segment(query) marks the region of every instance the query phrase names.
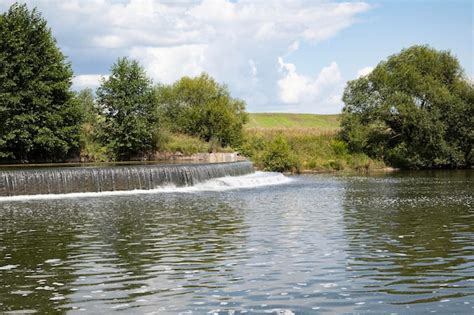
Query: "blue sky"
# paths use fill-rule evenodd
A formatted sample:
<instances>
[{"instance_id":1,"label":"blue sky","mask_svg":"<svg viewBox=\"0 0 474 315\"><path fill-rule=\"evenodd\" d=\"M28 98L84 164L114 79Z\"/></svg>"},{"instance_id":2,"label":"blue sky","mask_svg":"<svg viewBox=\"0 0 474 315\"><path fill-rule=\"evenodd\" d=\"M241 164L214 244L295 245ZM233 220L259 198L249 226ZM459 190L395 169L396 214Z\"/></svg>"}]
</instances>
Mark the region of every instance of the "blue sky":
<instances>
[{"instance_id":1,"label":"blue sky","mask_svg":"<svg viewBox=\"0 0 474 315\"><path fill-rule=\"evenodd\" d=\"M414 44L427 44L437 49L450 50L460 61L469 77L474 78L473 59L473 5L469 0L384 1L278 0L271 1L233 0L161 0L25 0L30 7L37 7L47 20L59 45L71 62L76 76L73 81L75 89L98 86L100 78L108 75L110 67L118 57L127 56L138 60L155 82L170 83L185 75L194 76L206 71L220 82L227 84L233 95L246 101L248 110L252 112L283 112L338 113L343 105L341 97L346 82L368 72L386 57ZM6 11L14 0L1 0L0 11Z\"/></svg>"},{"instance_id":2,"label":"blue sky","mask_svg":"<svg viewBox=\"0 0 474 315\"><path fill-rule=\"evenodd\" d=\"M472 1L458 0L441 0L389 1L366 1L371 5L371 9L359 16L358 22L341 32L335 37L316 45L305 43L288 60L299 66L307 74L309 69L316 69L335 60L340 67L342 75L346 78L354 77L358 70L366 66L374 66L381 60L392 54L396 53L402 49L417 44L427 44L437 49L444 50L450 50L460 61L468 76L474 77L473 52L474 47L473 40L473 10Z\"/></svg>"}]
</instances>

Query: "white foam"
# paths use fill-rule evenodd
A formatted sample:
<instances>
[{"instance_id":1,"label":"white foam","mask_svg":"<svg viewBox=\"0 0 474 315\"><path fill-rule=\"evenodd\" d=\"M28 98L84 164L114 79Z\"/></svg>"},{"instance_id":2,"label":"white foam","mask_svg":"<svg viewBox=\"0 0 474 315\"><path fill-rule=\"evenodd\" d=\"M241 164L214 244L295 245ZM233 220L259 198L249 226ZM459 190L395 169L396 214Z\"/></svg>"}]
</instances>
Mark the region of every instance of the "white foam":
<instances>
[{"instance_id":1,"label":"white foam","mask_svg":"<svg viewBox=\"0 0 474 315\"><path fill-rule=\"evenodd\" d=\"M251 188L284 184L289 182L292 180L280 173L266 172L256 172L251 174L240 176L230 176L213 179L207 181L193 186L181 187L166 187L162 188L162 191L171 192L188 192L211 191L223 191L227 190Z\"/></svg>"},{"instance_id":2,"label":"white foam","mask_svg":"<svg viewBox=\"0 0 474 315\"><path fill-rule=\"evenodd\" d=\"M16 196L0 197L0 202L35 200L62 199L69 198L99 197L106 196L119 196L145 194L168 193L191 193L209 191L223 191L237 189L243 189L285 184L293 180L280 173L266 172L256 172L251 174L240 176L228 176L209 180L192 186L178 187L171 185L155 188L157 189L143 190L117 191L89 192L58 194L20 195Z\"/></svg>"},{"instance_id":3,"label":"white foam","mask_svg":"<svg viewBox=\"0 0 474 315\"><path fill-rule=\"evenodd\" d=\"M17 265L7 265L3 266L0 266L0 270L9 270L14 269L19 266Z\"/></svg>"}]
</instances>

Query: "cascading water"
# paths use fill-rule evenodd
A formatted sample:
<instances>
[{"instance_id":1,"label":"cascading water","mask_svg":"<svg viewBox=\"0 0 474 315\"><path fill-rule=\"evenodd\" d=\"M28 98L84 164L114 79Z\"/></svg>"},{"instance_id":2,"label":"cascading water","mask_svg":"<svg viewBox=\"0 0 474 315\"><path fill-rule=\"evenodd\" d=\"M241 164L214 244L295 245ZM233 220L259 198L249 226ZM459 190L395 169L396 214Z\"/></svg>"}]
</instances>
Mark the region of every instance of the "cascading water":
<instances>
[{"instance_id":1,"label":"cascading water","mask_svg":"<svg viewBox=\"0 0 474 315\"><path fill-rule=\"evenodd\" d=\"M192 164L123 166L115 167L90 167L68 168L56 168L24 170L0 171L0 196L36 195L43 194L63 194L83 192L93 192L139 190L150 190L161 186L172 185L177 187L192 186L210 179L228 176L237 176L249 174L254 172L252 163L247 161L228 163Z\"/></svg>"}]
</instances>

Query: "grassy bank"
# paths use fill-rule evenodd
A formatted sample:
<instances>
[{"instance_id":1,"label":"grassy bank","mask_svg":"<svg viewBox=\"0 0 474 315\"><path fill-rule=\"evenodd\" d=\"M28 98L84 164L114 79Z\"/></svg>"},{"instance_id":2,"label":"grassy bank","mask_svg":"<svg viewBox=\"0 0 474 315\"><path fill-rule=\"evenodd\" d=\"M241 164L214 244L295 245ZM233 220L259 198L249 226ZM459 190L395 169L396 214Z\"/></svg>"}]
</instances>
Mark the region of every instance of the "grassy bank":
<instances>
[{"instance_id":1,"label":"grassy bank","mask_svg":"<svg viewBox=\"0 0 474 315\"><path fill-rule=\"evenodd\" d=\"M199 153L212 152L226 153L230 152L234 152L234 149L227 147L221 147L218 143L211 141L207 142L195 136L192 136L180 133L173 133L166 130L162 130L157 140L157 153L162 153L163 156L177 154L187 156ZM91 136L84 136L82 140L82 149L80 155L80 161L85 162L115 162L112 152L106 147L102 145ZM145 160L150 160L162 158L157 155L149 154Z\"/></svg>"},{"instance_id":2,"label":"grassy bank","mask_svg":"<svg viewBox=\"0 0 474 315\"><path fill-rule=\"evenodd\" d=\"M189 155L205 152L227 152L238 150L245 156L251 159L259 169L271 171L279 171L304 172L309 171L322 172L346 170L351 171L367 171L384 167L383 162L375 161L363 154L353 154L349 152L344 142L337 139L339 127L338 115L287 114L277 113L260 113L256 114L249 114L249 122L245 125L243 142L237 147L233 148L220 146L215 141L207 142L195 136L161 130L157 145L158 151L164 153ZM84 134L91 135L83 139L83 150L81 156L83 161L113 161L112 154L104 147L99 145L93 138L93 130L85 130Z\"/></svg>"},{"instance_id":3,"label":"grassy bank","mask_svg":"<svg viewBox=\"0 0 474 315\"><path fill-rule=\"evenodd\" d=\"M250 118L245 130L245 140L240 149L242 153L252 159L257 167L265 170L298 172L311 171L319 172L349 170L354 171L366 171L385 167L382 162L373 160L363 154L353 154L349 153L345 144L336 138L339 128L338 115L285 114L250 114Z\"/></svg>"}]
</instances>

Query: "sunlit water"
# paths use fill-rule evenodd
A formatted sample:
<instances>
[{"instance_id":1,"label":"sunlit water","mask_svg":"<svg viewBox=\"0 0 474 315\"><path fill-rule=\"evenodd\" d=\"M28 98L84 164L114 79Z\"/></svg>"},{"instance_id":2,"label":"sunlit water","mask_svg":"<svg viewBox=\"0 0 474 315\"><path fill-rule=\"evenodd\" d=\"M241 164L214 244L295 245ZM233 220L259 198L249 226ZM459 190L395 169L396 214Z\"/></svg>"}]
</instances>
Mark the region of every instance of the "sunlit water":
<instances>
[{"instance_id":1,"label":"sunlit water","mask_svg":"<svg viewBox=\"0 0 474 315\"><path fill-rule=\"evenodd\" d=\"M12 197L0 199L0 312L17 312L105 314L110 312L171 314L240 313L317 314L364 313L382 314L459 313L474 313L474 171L439 172L400 173L380 176L338 176L328 175L284 177L279 174L258 173L241 177L218 179L189 188L161 187L153 191L143 191L61 196Z\"/></svg>"}]
</instances>

